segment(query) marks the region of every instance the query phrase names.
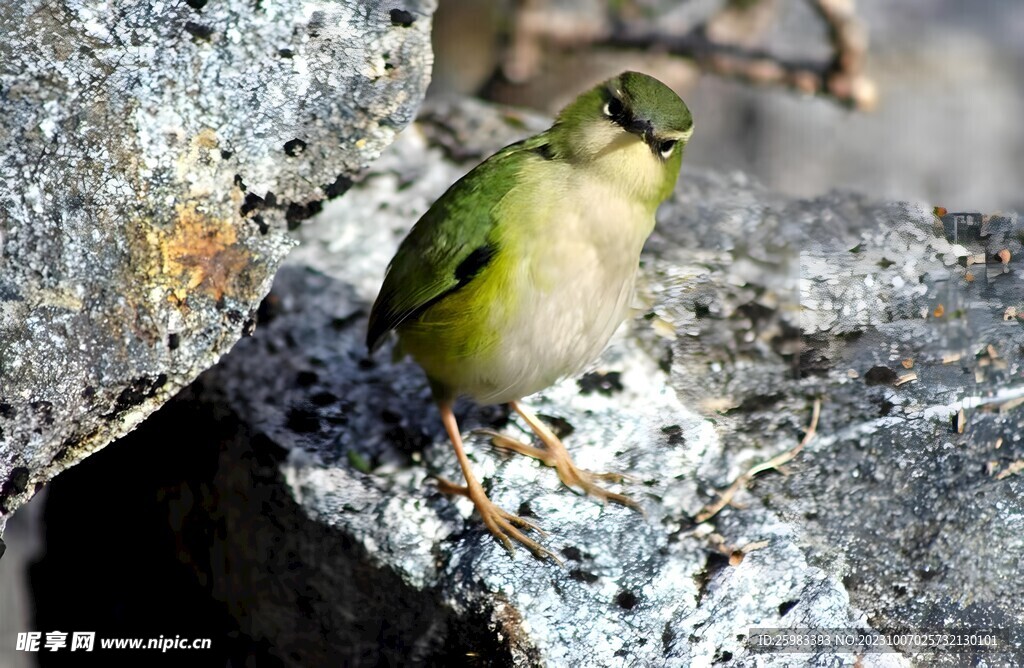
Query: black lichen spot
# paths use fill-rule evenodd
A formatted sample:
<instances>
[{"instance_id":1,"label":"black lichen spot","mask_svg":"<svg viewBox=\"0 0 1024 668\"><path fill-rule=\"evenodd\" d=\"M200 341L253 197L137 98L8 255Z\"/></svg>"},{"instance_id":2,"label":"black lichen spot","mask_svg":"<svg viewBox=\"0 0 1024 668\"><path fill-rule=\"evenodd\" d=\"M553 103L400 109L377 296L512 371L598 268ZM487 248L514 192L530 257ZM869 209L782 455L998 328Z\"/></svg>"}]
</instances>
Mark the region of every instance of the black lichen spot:
<instances>
[{"instance_id":1,"label":"black lichen spot","mask_svg":"<svg viewBox=\"0 0 1024 668\"><path fill-rule=\"evenodd\" d=\"M288 230L292 231L298 228L302 221L320 212L323 206L322 202L318 200L314 200L304 205L296 202L289 203L285 215Z\"/></svg>"},{"instance_id":2,"label":"black lichen spot","mask_svg":"<svg viewBox=\"0 0 1024 668\"><path fill-rule=\"evenodd\" d=\"M522 501L517 510L517 514L521 517L530 518L537 518L537 515L533 511L529 501Z\"/></svg>"},{"instance_id":3,"label":"black lichen spot","mask_svg":"<svg viewBox=\"0 0 1024 668\"><path fill-rule=\"evenodd\" d=\"M879 408L878 416L884 417L889 415L891 411L895 406L895 404L887 400L885 397L881 397L878 402Z\"/></svg>"},{"instance_id":4,"label":"black lichen spot","mask_svg":"<svg viewBox=\"0 0 1024 668\"><path fill-rule=\"evenodd\" d=\"M338 397L329 391L321 391L312 395L310 398L311 403L321 407L330 405L334 403L338 400Z\"/></svg>"},{"instance_id":5,"label":"black lichen spot","mask_svg":"<svg viewBox=\"0 0 1024 668\"><path fill-rule=\"evenodd\" d=\"M259 231L261 235L266 235L269 231L269 226L266 222L263 216L257 214L253 216L252 221L257 224Z\"/></svg>"},{"instance_id":6,"label":"black lichen spot","mask_svg":"<svg viewBox=\"0 0 1024 668\"><path fill-rule=\"evenodd\" d=\"M222 160L228 160L233 156L233 152L225 149L220 149L220 155ZM236 178L240 179L240 177L236 174Z\"/></svg>"},{"instance_id":7,"label":"black lichen spot","mask_svg":"<svg viewBox=\"0 0 1024 668\"><path fill-rule=\"evenodd\" d=\"M168 336L168 341L167 345L170 350L177 350L180 344L180 335L177 333L170 333Z\"/></svg>"},{"instance_id":8,"label":"black lichen spot","mask_svg":"<svg viewBox=\"0 0 1024 668\"><path fill-rule=\"evenodd\" d=\"M12 405L6 402L0 402L0 418L9 419L13 419L16 415L17 411Z\"/></svg>"},{"instance_id":9,"label":"black lichen spot","mask_svg":"<svg viewBox=\"0 0 1024 668\"><path fill-rule=\"evenodd\" d=\"M792 608L796 606L800 599L782 602L778 607L779 615L784 617Z\"/></svg>"},{"instance_id":10,"label":"black lichen spot","mask_svg":"<svg viewBox=\"0 0 1024 668\"><path fill-rule=\"evenodd\" d=\"M573 433L575 429L573 425L565 418L543 414L538 414L543 420L552 430L559 439L564 438Z\"/></svg>"},{"instance_id":11,"label":"black lichen spot","mask_svg":"<svg viewBox=\"0 0 1024 668\"><path fill-rule=\"evenodd\" d=\"M233 182L235 186L239 188L243 193L248 189L244 183L243 178L240 174L235 174Z\"/></svg>"},{"instance_id":12,"label":"black lichen spot","mask_svg":"<svg viewBox=\"0 0 1024 668\"><path fill-rule=\"evenodd\" d=\"M288 230L291 231L297 229L301 223L307 216L306 207L298 203L291 202L288 207L285 214Z\"/></svg>"},{"instance_id":13,"label":"black lichen spot","mask_svg":"<svg viewBox=\"0 0 1024 668\"><path fill-rule=\"evenodd\" d=\"M702 319L706 317L710 314L710 304L703 301L695 301L694 306L694 314L697 319Z\"/></svg>"},{"instance_id":14,"label":"black lichen spot","mask_svg":"<svg viewBox=\"0 0 1024 668\"><path fill-rule=\"evenodd\" d=\"M157 390L165 384L167 379L166 374L161 374L154 379L150 379L144 376L134 379L130 385L122 390L115 401L114 409L103 417L114 417L126 411L130 408L142 404L146 399L154 397Z\"/></svg>"},{"instance_id":15,"label":"black lichen spot","mask_svg":"<svg viewBox=\"0 0 1024 668\"><path fill-rule=\"evenodd\" d=\"M244 217L250 213L259 209L265 204L265 199L253 193L247 193L240 209L240 215Z\"/></svg>"},{"instance_id":16,"label":"black lichen spot","mask_svg":"<svg viewBox=\"0 0 1024 668\"><path fill-rule=\"evenodd\" d=\"M403 9L392 9L390 12L390 19L393 26L409 27L413 25L415 18L411 12Z\"/></svg>"},{"instance_id":17,"label":"black lichen spot","mask_svg":"<svg viewBox=\"0 0 1024 668\"><path fill-rule=\"evenodd\" d=\"M278 55L283 58L293 58L294 52L290 49L286 48L282 48L278 50Z\"/></svg>"},{"instance_id":18,"label":"black lichen spot","mask_svg":"<svg viewBox=\"0 0 1024 668\"><path fill-rule=\"evenodd\" d=\"M286 428L296 433L317 433L320 429L320 423L319 416L313 411L307 408L301 407L293 407L288 411L286 423Z\"/></svg>"},{"instance_id":19,"label":"black lichen spot","mask_svg":"<svg viewBox=\"0 0 1024 668\"><path fill-rule=\"evenodd\" d=\"M3 486L3 495L20 494L26 491L28 484L30 470L26 467L15 467L11 472L8 479Z\"/></svg>"},{"instance_id":20,"label":"black lichen spot","mask_svg":"<svg viewBox=\"0 0 1024 668\"><path fill-rule=\"evenodd\" d=\"M196 10L200 10L207 4L208 0L184 0L186 4Z\"/></svg>"},{"instance_id":21,"label":"black lichen spot","mask_svg":"<svg viewBox=\"0 0 1024 668\"><path fill-rule=\"evenodd\" d=\"M393 425L400 424L402 420L402 415L394 411L385 408L381 411L380 416L385 423Z\"/></svg>"},{"instance_id":22,"label":"black lichen spot","mask_svg":"<svg viewBox=\"0 0 1024 668\"><path fill-rule=\"evenodd\" d=\"M36 414L38 419L42 421L46 425L52 425L54 420L52 413L53 405L50 401L37 401L30 403L30 407Z\"/></svg>"},{"instance_id":23,"label":"black lichen spot","mask_svg":"<svg viewBox=\"0 0 1024 668\"><path fill-rule=\"evenodd\" d=\"M15 467L10 473L8 478L0 488L0 509L7 513L8 507L7 500L12 496L23 494L27 488L29 477L29 469L25 467Z\"/></svg>"},{"instance_id":24,"label":"black lichen spot","mask_svg":"<svg viewBox=\"0 0 1024 668\"><path fill-rule=\"evenodd\" d=\"M332 199L341 196L351 188L354 183L350 178L340 173L336 178L334 182L328 185L322 186L323 191L328 199Z\"/></svg>"},{"instance_id":25,"label":"black lichen spot","mask_svg":"<svg viewBox=\"0 0 1024 668\"><path fill-rule=\"evenodd\" d=\"M631 610L638 604L638 598L632 591L625 590L618 593L615 600L618 606L626 610Z\"/></svg>"},{"instance_id":26,"label":"black lichen spot","mask_svg":"<svg viewBox=\"0 0 1024 668\"><path fill-rule=\"evenodd\" d=\"M573 546L568 546L562 549L562 553L567 559L575 561L582 561L583 557L582 553L577 547Z\"/></svg>"},{"instance_id":27,"label":"black lichen spot","mask_svg":"<svg viewBox=\"0 0 1024 668\"><path fill-rule=\"evenodd\" d=\"M594 583L599 579L597 575L580 569L574 569L569 572L569 577L574 580L590 584Z\"/></svg>"},{"instance_id":28,"label":"black lichen spot","mask_svg":"<svg viewBox=\"0 0 1024 668\"><path fill-rule=\"evenodd\" d=\"M726 650L718 649L714 655L712 659L712 664L722 663L726 663L730 662L733 657L733 655L730 651Z\"/></svg>"},{"instance_id":29,"label":"black lichen spot","mask_svg":"<svg viewBox=\"0 0 1024 668\"><path fill-rule=\"evenodd\" d=\"M614 371L605 373L597 372L593 372L586 374L577 381L582 394L586 395L596 392L605 396L609 396L624 389L621 380L621 372Z\"/></svg>"},{"instance_id":30,"label":"black lichen spot","mask_svg":"<svg viewBox=\"0 0 1024 668\"><path fill-rule=\"evenodd\" d=\"M250 317L243 322L241 331L242 335L247 337L252 336L255 331L256 327L256 322L255 318Z\"/></svg>"},{"instance_id":31,"label":"black lichen spot","mask_svg":"<svg viewBox=\"0 0 1024 668\"><path fill-rule=\"evenodd\" d=\"M686 443L686 439L682 435L682 428L678 425L669 425L661 429L662 432L668 436L668 444L674 446L683 445Z\"/></svg>"},{"instance_id":32,"label":"black lichen spot","mask_svg":"<svg viewBox=\"0 0 1024 668\"><path fill-rule=\"evenodd\" d=\"M210 27L191 21L187 21L184 26L185 31L189 33L193 38L198 40L209 41L215 31Z\"/></svg>"},{"instance_id":33,"label":"black lichen spot","mask_svg":"<svg viewBox=\"0 0 1024 668\"><path fill-rule=\"evenodd\" d=\"M671 346L665 346L662 355L658 361L659 369L667 375L670 374L674 354Z\"/></svg>"},{"instance_id":34,"label":"black lichen spot","mask_svg":"<svg viewBox=\"0 0 1024 668\"><path fill-rule=\"evenodd\" d=\"M303 370L297 373L295 381L299 387L308 387L318 382L319 378L315 372Z\"/></svg>"},{"instance_id":35,"label":"black lichen spot","mask_svg":"<svg viewBox=\"0 0 1024 668\"><path fill-rule=\"evenodd\" d=\"M489 263L496 253L496 248L492 245L488 244L477 248L470 253L455 269L455 278L462 284L466 284L482 271Z\"/></svg>"},{"instance_id":36,"label":"black lichen spot","mask_svg":"<svg viewBox=\"0 0 1024 668\"><path fill-rule=\"evenodd\" d=\"M870 386L877 385L892 385L898 378L898 374L893 370L885 366L880 365L872 368L866 373L864 377L866 384Z\"/></svg>"},{"instance_id":37,"label":"black lichen spot","mask_svg":"<svg viewBox=\"0 0 1024 668\"><path fill-rule=\"evenodd\" d=\"M306 150L307 144L302 139L295 138L290 140L284 144L284 150L286 154L292 157L296 157L302 154Z\"/></svg>"}]
</instances>

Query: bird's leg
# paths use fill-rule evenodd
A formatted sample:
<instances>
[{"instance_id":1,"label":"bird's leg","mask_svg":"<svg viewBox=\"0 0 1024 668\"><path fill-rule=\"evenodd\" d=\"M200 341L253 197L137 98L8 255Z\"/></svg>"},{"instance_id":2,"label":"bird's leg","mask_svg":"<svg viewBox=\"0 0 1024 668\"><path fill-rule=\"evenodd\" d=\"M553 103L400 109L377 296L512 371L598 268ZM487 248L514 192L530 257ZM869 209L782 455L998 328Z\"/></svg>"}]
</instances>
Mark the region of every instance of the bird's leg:
<instances>
[{"instance_id":1,"label":"bird's leg","mask_svg":"<svg viewBox=\"0 0 1024 668\"><path fill-rule=\"evenodd\" d=\"M628 496L611 492L595 484L596 480L619 482L626 480L626 476L614 473L595 473L578 468L574 463L569 453L556 435L530 410L518 401L513 401L510 405L524 420L545 446L540 448L522 443L515 439L490 431L485 432L492 436L495 445L538 459L544 464L555 468L561 481L571 488L579 489L603 501L611 501L640 510L639 504Z\"/></svg>"},{"instance_id":2,"label":"bird's leg","mask_svg":"<svg viewBox=\"0 0 1024 668\"><path fill-rule=\"evenodd\" d=\"M481 485L472 472L468 458L465 453L461 435L450 402L440 402L439 407L443 423L451 440L466 481L466 486L457 485L442 478L438 478L440 490L446 493L466 496L472 501L488 529L503 545L511 553L515 553L510 537L515 539L524 545L539 558L548 557L561 564L557 556L524 534L518 527L535 531L543 536L548 535L535 524L516 515L507 512L490 501Z\"/></svg>"}]
</instances>

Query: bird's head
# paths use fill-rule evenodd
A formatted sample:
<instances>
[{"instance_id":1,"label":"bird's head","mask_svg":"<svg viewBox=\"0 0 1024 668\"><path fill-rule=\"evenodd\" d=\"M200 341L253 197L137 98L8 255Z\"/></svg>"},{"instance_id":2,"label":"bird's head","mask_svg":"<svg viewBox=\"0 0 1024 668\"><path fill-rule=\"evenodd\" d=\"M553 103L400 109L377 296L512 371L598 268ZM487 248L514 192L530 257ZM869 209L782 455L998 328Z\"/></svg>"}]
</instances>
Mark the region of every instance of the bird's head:
<instances>
[{"instance_id":1,"label":"bird's head","mask_svg":"<svg viewBox=\"0 0 1024 668\"><path fill-rule=\"evenodd\" d=\"M670 193L679 171L683 150L693 131L693 121L689 109L676 93L662 82L646 74L627 71L592 88L563 109L551 131L553 147L557 155L575 162L601 164L603 170L639 191L655 189L661 200Z\"/></svg>"}]
</instances>

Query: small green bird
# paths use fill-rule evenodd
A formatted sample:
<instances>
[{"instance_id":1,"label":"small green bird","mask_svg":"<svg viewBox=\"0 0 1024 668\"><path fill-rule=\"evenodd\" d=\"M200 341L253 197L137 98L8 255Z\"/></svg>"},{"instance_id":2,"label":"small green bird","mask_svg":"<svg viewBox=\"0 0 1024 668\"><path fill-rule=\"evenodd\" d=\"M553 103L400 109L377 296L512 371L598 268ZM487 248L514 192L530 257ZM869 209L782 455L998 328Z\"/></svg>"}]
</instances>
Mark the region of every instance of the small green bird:
<instances>
[{"instance_id":1,"label":"small green bird","mask_svg":"<svg viewBox=\"0 0 1024 668\"><path fill-rule=\"evenodd\" d=\"M544 447L531 446L493 433L497 444L554 466L562 482L601 499L636 507L630 498L598 487L596 480L622 480L621 475L589 473L576 467L561 441L520 400L580 371L598 355L627 314L643 244L654 228L656 208L674 191L684 148L694 129L691 114L676 92L646 74L625 72L584 93L561 111L551 129L498 151L448 189L410 230L391 262L370 316L367 344L372 353L388 331L397 330L400 354L410 354L425 371L467 483L465 487L441 480L442 490L470 497L488 529L512 553L511 536L540 557L558 558L519 529L543 532L535 524L493 505L473 474L452 409L456 396L466 395L483 404L509 403L534 431Z\"/></svg>"}]
</instances>

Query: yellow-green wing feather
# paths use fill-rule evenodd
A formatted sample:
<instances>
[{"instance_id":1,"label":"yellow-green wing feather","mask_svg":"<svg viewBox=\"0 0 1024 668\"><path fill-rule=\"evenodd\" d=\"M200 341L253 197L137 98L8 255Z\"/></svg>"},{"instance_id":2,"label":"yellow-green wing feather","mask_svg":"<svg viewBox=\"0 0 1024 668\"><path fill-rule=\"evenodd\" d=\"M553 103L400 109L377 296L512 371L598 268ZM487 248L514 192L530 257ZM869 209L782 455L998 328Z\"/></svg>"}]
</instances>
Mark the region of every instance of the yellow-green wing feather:
<instances>
[{"instance_id":1,"label":"yellow-green wing feather","mask_svg":"<svg viewBox=\"0 0 1024 668\"><path fill-rule=\"evenodd\" d=\"M505 194L515 186L524 163L544 153L548 141L545 133L506 147L478 166L448 189L419 220L401 244L386 273L383 285L371 312L366 344L371 351L378 347L386 333L417 317L428 308L467 285L493 258L499 249L495 208Z\"/></svg>"}]
</instances>

